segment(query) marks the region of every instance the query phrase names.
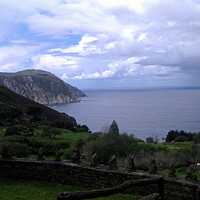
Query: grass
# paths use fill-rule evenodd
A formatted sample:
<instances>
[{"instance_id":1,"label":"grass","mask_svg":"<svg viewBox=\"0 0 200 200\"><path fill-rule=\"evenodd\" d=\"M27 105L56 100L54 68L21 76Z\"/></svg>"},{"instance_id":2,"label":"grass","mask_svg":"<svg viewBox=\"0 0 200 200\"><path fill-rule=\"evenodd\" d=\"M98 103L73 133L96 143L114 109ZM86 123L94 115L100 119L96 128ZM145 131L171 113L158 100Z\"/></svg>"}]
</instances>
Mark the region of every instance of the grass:
<instances>
[{"instance_id":1,"label":"grass","mask_svg":"<svg viewBox=\"0 0 200 200\"><path fill-rule=\"evenodd\" d=\"M21 158L26 158L37 159L40 147L44 153L45 159L50 160L54 160L58 158L57 154L61 153L60 159L66 160L71 159L72 152L76 145L80 140L84 141L90 136L88 132L75 131L71 131L67 129L57 128L42 125L35 124L30 127L22 126L17 126L10 132L8 131L9 135L5 135L7 129L0 127L0 155L2 150L3 149L8 148L9 153L12 157Z\"/></svg>"},{"instance_id":2,"label":"grass","mask_svg":"<svg viewBox=\"0 0 200 200\"><path fill-rule=\"evenodd\" d=\"M138 198L138 197L133 195L127 194L119 194L111 196L107 197L97 198L94 200L137 200Z\"/></svg>"},{"instance_id":3,"label":"grass","mask_svg":"<svg viewBox=\"0 0 200 200\"><path fill-rule=\"evenodd\" d=\"M192 142L175 142L173 143L165 143L151 144L147 144L145 145L150 145L148 146L156 149L159 151L174 152L176 152L180 150L187 150L191 148L192 144Z\"/></svg>"},{"instance_id":4,"label":"grass","mask_svg":"<svg viewBox=\"0 0 200 200\"><path fill-rule=\"evenodd\" d=\"M81 132L73 132L68 130L62 129L60 129L61 133L56 136L56 140L59 141L67 141L71 144L73 144L79 141L80 140L84 140L88 138L89 137L89 133Z\"/></svg>"},{"instance_id":5,"label":"grass","mask_svg":"<svg viewBox=\"0 0 200 200\"><path fill-rule=\"evenodd\" d=\"M161 144L164 146L170 151L174 151L186 149L190 148L192 146L192 142L178 142L174 143L167 143Z\"/></svg>"},{"instance_id":6,"label":"grass","mask_svg":"<svg viewBox=\"0 0 200 200\"><path fill-rule=\"evenodd\" d=\"M22 181L8 180L2 179L4 180L0 180L0 199L3 200L56 200L57 195L59 192L70 191L78 191L82 190L81 188L77 186L63 185L50 183L42 182L30 181L32 182ZM98 198L94 200L137 200L135 199L137 198L132 195L124 194L117 194L119 195L115 195L108 197Z\"/></svg>"},{"instance_id":7,"label":"grass","mask_svg":"<svg viewBox=\"0 0 200 200\"><path fill-rule=\"evenodd\" d=\"M68 191L75 191L80 190L80 188L75 186L63 185L49 183L39 182L32 182L8 180L0 180L0 199L3 200L55 200L59 192Z\"/></svg>"},{"instance_id":8,"label":"grass","mask_svg":"<svg viewBox=\"0 0 200 200\"><path fill-rule=\"evenodd\" d=\"M0 136L3 136L5 133L5 128L1 127L0 128Z\"/></svg>"},{"instance_id":9,"label":"grass","mask_svg":"<svg viewBox=\"0 0 200 200\"><path fill-rule=\"evenodd\" d=\"M84 140L88 138L89 137L89 133L85 132L79 132L71 131L66 129L56 128L51 128L47 126L43 126L35 128L34 132L34 136L35 138L39 138L41 140L49 140L49 135L54 135L56 136L52 139L56 142L60 143L64 142L68 142L68 144L72 145L79 141L80 140ZM44 132L46 132L45 136L44 133Z\"/></svg>"},{"instance_id":10,"label":"grass","mask_svg":"<svg viewBox=\"0 0 200 200\"><path fill-rule=\"evenodd\" d=\"M186 167L181 167L176 169L176 173L177 177L184 177L186 175L187 169Z\"/></svg>"}]
</instances>

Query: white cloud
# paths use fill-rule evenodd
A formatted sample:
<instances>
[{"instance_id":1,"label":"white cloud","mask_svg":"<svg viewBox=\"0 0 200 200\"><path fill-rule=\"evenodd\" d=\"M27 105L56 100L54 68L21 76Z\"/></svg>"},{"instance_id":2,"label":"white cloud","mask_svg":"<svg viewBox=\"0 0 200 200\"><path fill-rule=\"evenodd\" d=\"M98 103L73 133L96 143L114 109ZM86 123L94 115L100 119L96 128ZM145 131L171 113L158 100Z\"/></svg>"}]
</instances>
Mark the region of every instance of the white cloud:
<instances>
[{"instance_id":1,"label":"white cloud","mask_svg":"<svg viewBox=\"0 0 200 200\"><path fill-rule=\"evenodd\" d=\"M187 73L199 74L200 61L198 55L200 43L199 34L200 2L193 0L170 0L166 1L156 0L50 0L28 0L22 3L18 0L9 0L5 1L0 1L0 10L2 14L0 21L1 28L0 33L0 41L8 35L14 33L12 30L16 28L18 24L25 26L29 34L39 38L46 39L49 44L44 48L42 52L38 52L27 47L31 37L25 38L17 38L13 37L9 42L10 46L0 48L0 62L2 70L8 71L23 65L27 60L31 60L34 68L42 68L60 74L65 79L92 79L130 77L143 76L158 77L171 76L180 72ZM73 37L81 36L79 42L74 42ZM63 42L55 42L54 38L61 38ZM43 40L37 40L38 43L43 43ZM69 42L71 38L73 42Z\"/></svg>"},{"instance_id":2,"label":"white cloud","mask_svg":"<svg viewBox=\"0 0 200 200\"><path fill-rule=\"evenodd\" d=\"M152 76L161 77L168 76L171 74L179 73L181 68L177 67L171 67L159 65L152 65L144 66L137 63L144 58L130 57L129 59L116 61L114 63L110 63L106 68L105 70L91 73L83 73L76 75L72 77L66 75L62 77L65 79L80 79L78 80L87 79L98 79L117 78L135 77L138 76Z\"/></svg>"},{"instance_id":3,"label":"white cloud","mask_svg":"<svg viewBox=\"0 0 200 200\"><path fill-rule=\"evenodd\" d=\"M104 53L103 49L97 46L98 38L87 34L85 35L83 35L83 36L77 45L74 45L67 48L62 48L50 49L49 51L50 53L57 52L68 54L70 53L74 54L78 54L82 56L85 56L93 54L100 54Z\"/></svg>"},{"instance_id":4,"label":"white cloud","mask_svg":"<svg viewBox=\"0 0 200 200\"><path fill-rule=\"evenodd\" d=\"M57 66L69 66L73 68L73 67L77 65L77 60L72 59L71 57L61 56L56 56L49 54L44 54L46 55L41 55L36 58L38 62L37 61L37 65L40 65L41 67L48 66L56 67Z\"/></svg>"},{"instance_id":5,"label":"white cloud","mask_svg":"<svg viewBox=\"0 0 200 200\"><path fill-rule=\"evenodd\" d=\"M4 46L0 47L0 70L3 71L16 71L20 69L23 69L28 62L29 60L29 56L33 54L32 53L36 52L40 47L38 46L31 46L16 44L12 44L14 45Z\"/></svg>"},{"instance_id":6,"label":"white cloud","mask_svg":"<svg viewBox=\"0 0 200 200\"><path fill-rule=\"evenodd\" d=\"M60 75L62 75L66 70L68 74L78 71L80 66L79 65L80 59L77 57L64 56L60 55L61 56L56 55L46 54L41 54L43 55L38 55L32 58L34 64L33 65L35 69L42 69Z\"/></svg>"}]
</instances>

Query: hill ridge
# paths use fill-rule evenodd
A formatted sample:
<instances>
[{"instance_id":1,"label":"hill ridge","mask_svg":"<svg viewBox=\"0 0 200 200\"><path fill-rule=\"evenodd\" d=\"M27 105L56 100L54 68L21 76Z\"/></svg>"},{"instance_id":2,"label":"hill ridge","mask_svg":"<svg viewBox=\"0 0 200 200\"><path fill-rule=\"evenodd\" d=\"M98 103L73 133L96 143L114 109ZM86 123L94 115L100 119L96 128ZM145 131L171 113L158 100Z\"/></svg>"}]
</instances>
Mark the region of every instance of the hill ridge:
<instances>
[{"instance_id":1,"label":"hill ridge","mask_svg":"<svg viewBox=\"0 0 200 200\"><path fill-rule=\"evenodd\" d=\"M4 86L8 88L14 92L42 104L47 105L63 104L67 103L76 102L80 100L80 98L85 96L85 95L82 91L75 87L74 87L60 79L58 77L51 73L43 70L39 70L30 69L12 73L4 73L0 72L0 85Z\"/></svg>"}]
</instances>

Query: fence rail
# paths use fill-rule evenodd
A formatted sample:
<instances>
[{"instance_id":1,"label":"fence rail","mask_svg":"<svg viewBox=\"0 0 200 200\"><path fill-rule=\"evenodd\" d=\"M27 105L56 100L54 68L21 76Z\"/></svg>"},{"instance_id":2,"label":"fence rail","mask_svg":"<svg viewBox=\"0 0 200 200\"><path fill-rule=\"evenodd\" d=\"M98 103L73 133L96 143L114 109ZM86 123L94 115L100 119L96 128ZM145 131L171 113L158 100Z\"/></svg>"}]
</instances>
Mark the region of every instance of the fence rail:
<instances>
[{"instance_id":1,"label":"fence rail","mask_svg":"<svg viewBox=\"0 0 200 200\"><path fill-rule=\"evenodd\" d=\"M159 177L160 178L152 178L137 180L130 180L123 183L115 187L104 189L87 191L75 192L63 192L58 195L57 200L78 200L91 199L100 197L104 197L109 196L120 193L124 193L124 191L130 188L132 188L136 186L142 186L152 184L156 184L158 187L158 194L153 194L150 196L144 197L144 200L147 199L155 200L159 199L163 200L164 198L164 194L163 179Z\"/></svg>"}]
</instances>

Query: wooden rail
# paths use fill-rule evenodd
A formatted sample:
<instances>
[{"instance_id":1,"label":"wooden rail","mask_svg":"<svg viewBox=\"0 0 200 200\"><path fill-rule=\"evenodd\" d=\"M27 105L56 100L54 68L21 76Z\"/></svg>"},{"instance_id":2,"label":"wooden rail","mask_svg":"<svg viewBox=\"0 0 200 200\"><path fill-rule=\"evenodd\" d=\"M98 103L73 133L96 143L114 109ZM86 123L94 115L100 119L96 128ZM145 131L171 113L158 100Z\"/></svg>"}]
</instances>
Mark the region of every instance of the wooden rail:
<instances>
[{"instance_id":1,"label":"wooden rail","mask_svg":"<svg viewBox=\"0 0 200 200\"><path fill-rule=\"evenodd\" d=\"M95 198L102 197L110 196L115 194L124 193L125 190L132 188L135 186L145 186L153 184L156 184L158 187L158 195L153 194L154 199L152 198L150 199L155 200L153 199L157 200L159 196L160 199L163 200L164 198L164 193L163 180L160 176L159 178L152 178L137 180L130 180L123 183L115 187L104 189L87 191L77 192L63 192L58 195L57 200L78 200L91 199Z\"/></svg>"},{"instance_id":2,"label":"wooden rail","mask_svg":"<svg viewBox=\"0 0 200 200\"><path fill-rule=\"evenodd\" d=\"M159 194L158 193L154 193L152 194L141 198L140 200L160 200L161 199Z\"/></svg>"}]
</instances>

